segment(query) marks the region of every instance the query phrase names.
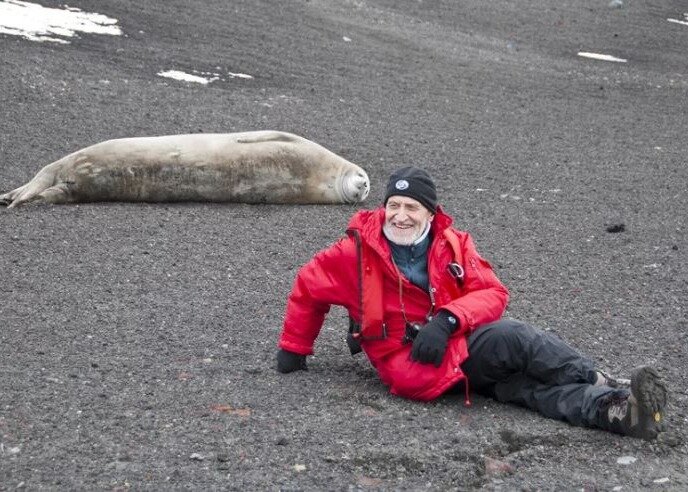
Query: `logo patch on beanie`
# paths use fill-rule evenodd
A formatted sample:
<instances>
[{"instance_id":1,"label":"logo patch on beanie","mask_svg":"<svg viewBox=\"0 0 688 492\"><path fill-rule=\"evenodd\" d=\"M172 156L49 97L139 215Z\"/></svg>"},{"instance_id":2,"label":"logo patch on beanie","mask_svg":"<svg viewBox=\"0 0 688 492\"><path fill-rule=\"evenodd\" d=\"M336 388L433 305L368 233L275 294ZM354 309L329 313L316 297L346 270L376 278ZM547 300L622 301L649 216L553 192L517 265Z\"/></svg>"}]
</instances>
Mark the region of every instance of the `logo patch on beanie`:
<instances>
[{"instance_id":1,"label":"logo patch on beanie","mask_svg":"<svg viewBox=\"0 0 688 492\"><path fill-rule=\"evenodd\" d=\"M407 180L401 179L402 180L398 180L395 184L395 188L398 190L405 190L409 188L409 184Z\"/></svg>"}]
</instances>

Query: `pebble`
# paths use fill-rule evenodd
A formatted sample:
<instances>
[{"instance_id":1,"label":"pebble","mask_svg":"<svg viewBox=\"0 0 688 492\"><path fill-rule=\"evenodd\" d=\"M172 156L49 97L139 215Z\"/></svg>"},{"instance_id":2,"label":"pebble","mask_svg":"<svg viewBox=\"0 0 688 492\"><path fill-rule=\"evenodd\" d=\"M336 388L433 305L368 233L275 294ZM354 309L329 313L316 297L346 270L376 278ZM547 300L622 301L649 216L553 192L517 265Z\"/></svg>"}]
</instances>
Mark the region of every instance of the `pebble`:
<instances>
[{"instance_id":1,"label":"pebble","mask_svg":"<svg viewBox=\"0 0 688 492\"><path fill-rule=\"evenodd\" d=\"M612 233L617 233L624 232L625 230L625 224L623 223L619 223L617 224L613 224L609 225L606 229L607 232Z\"/></svg>"},{"instance_id":2,"label":"pebble","mask_svg":"<svg viewBox=\"0 0 688 492\"><path fill-rule=\"evenodd\" d=\"M622 456L617 459L617 464L624 465L629 465L635 463L638 459L632 456Z\"/></svg>"},{"instance_id":3,"label":"pebble","mask_svg":"<svg viewBox=\"0 0 688 492\"><path fill-rule=\"evenodd\" d=\"M653 483L660 484L668 483L671 480L667 477L662 477L664 478L661 478L653 480Z\"/></svg>"},{"instance_id":4,"label":"pebble","mask_svg":"<svg viewBox=\"0 0 688 492\"><path fill-rule=\"evenodd\" d=\"M488 457L485 457L484 462L485 470L485 474L491 476L496 476L513 473L514 467L509 463L492 458Z\"/></svg>"},{"instance_id":5,"label":"pebble","mask_svg":"<svg viewBox=\"0 0 688 492\"><path fill-rule=\"evenodd\" d=\"M204 460L204 456L199 453L194 453L189 456L189 458L192 460L200 461Z\"/></svg>"},{"instance_id":6,"label":"pebble","mask_svg":"<svg viewBox=\"0 0 688 492\"><path fill-rule=\"evenodd\" d=\"M293 466L293 469L297 472L301 472L306 470L306 466L302 464L297 464Z\"/></svg>"},{"instance_id":7,"label":"pebble","mask_svg":"<svg viewBox=\"0 0 688 492\"><path fill-rule=\"evenodd\" d=\"M584 484L584 485L582 489L583 492L597 492L598 488L595 482L593 481L589 481Z\"/></svg>"}]
</instances>

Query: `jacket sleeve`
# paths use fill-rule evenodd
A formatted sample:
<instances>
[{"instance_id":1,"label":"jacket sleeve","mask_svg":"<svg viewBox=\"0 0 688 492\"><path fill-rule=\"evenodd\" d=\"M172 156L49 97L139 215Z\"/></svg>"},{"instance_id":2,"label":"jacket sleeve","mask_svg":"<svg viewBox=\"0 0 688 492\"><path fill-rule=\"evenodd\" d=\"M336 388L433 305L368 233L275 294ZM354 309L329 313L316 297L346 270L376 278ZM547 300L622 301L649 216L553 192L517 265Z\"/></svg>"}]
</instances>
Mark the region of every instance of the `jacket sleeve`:
<instances>
[{"instance_id":1,"label":"jacket sleeve","mask_svg":"<svg viewBox=\"0 0 688 492\"><path fill-rule=\"evenodd\" d=\"M305 355L313 355L313 346L331 305L340 305L352 312L356 305L358 279L355 244L350 238L344 237L330 247L317 253L312 259L299 270L288 298L283 326L279 341L279 347L292 352Z\"/></svg>"},{"instance_id":2,"label":"jacket sleeve","mask_svg":"<svg viewBox=\"0 0 688 492\"><path fill-rule=\"evenodd\" d=\"M457 316L460 322L459 334L466 335L472 332L479 326L500 319L508 303L509 293L507 289L496 276L490 264L480 256L470 235L466 233L461 233L461 245L464 270L464 278L461 295L442 307L450 311Z\"/></svg>"}]
</instances>

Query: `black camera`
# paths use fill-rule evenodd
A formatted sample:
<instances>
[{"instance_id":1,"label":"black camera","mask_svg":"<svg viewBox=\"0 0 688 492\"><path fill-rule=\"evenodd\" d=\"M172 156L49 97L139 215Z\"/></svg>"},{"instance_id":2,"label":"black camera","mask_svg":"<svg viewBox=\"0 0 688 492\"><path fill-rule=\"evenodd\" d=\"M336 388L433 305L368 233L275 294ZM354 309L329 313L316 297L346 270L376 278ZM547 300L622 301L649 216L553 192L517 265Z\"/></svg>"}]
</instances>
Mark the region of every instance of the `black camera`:
<instances>
[{"instance_id":1,"label":"black camera","mask_svg":"<svg viewBox=\"0 0 688 492\"><path fill-rule=\"evenodd\" d=\"M412 323L406 322L405 329L405 334L402 341L404 344L412 342L416 337L423 326L417 323Z\"/></svg>"}]
</instances>

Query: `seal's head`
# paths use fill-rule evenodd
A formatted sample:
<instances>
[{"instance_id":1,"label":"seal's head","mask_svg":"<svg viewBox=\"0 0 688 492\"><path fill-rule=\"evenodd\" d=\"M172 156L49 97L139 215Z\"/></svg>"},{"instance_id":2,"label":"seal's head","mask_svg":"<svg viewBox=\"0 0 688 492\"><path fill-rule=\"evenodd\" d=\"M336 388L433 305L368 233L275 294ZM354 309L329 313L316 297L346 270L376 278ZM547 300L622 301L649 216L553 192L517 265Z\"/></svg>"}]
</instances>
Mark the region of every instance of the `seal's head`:
<instances>
[{"instance_id":1,"label":"seal's head","mask_svg":"<svg viewBox=\"0 0 688 492\"><path fill-rule=\"evenodd\" d=\"M430 176L426 171L411 166L400 169L391 175L387 186L384 200L385 212L385 220L383 228L386 237L393 242L400 245L412 245L426 237L437 208L437 200L435 184Z\"/></svg>"},{"instance_id":2,"label":"seal's head","mask_svg":"<svg viewBox=\"0 0 688 492\"><path fill-rule=\"evenodd\" d=\"M370 182L367 174L363 169L359 168L357 169L352 169L347 171L342 178L341 187L342 194L345 202L350 203L358 203L364 201L367 197L370 190Z\"/></svg>"}]
</instances>

